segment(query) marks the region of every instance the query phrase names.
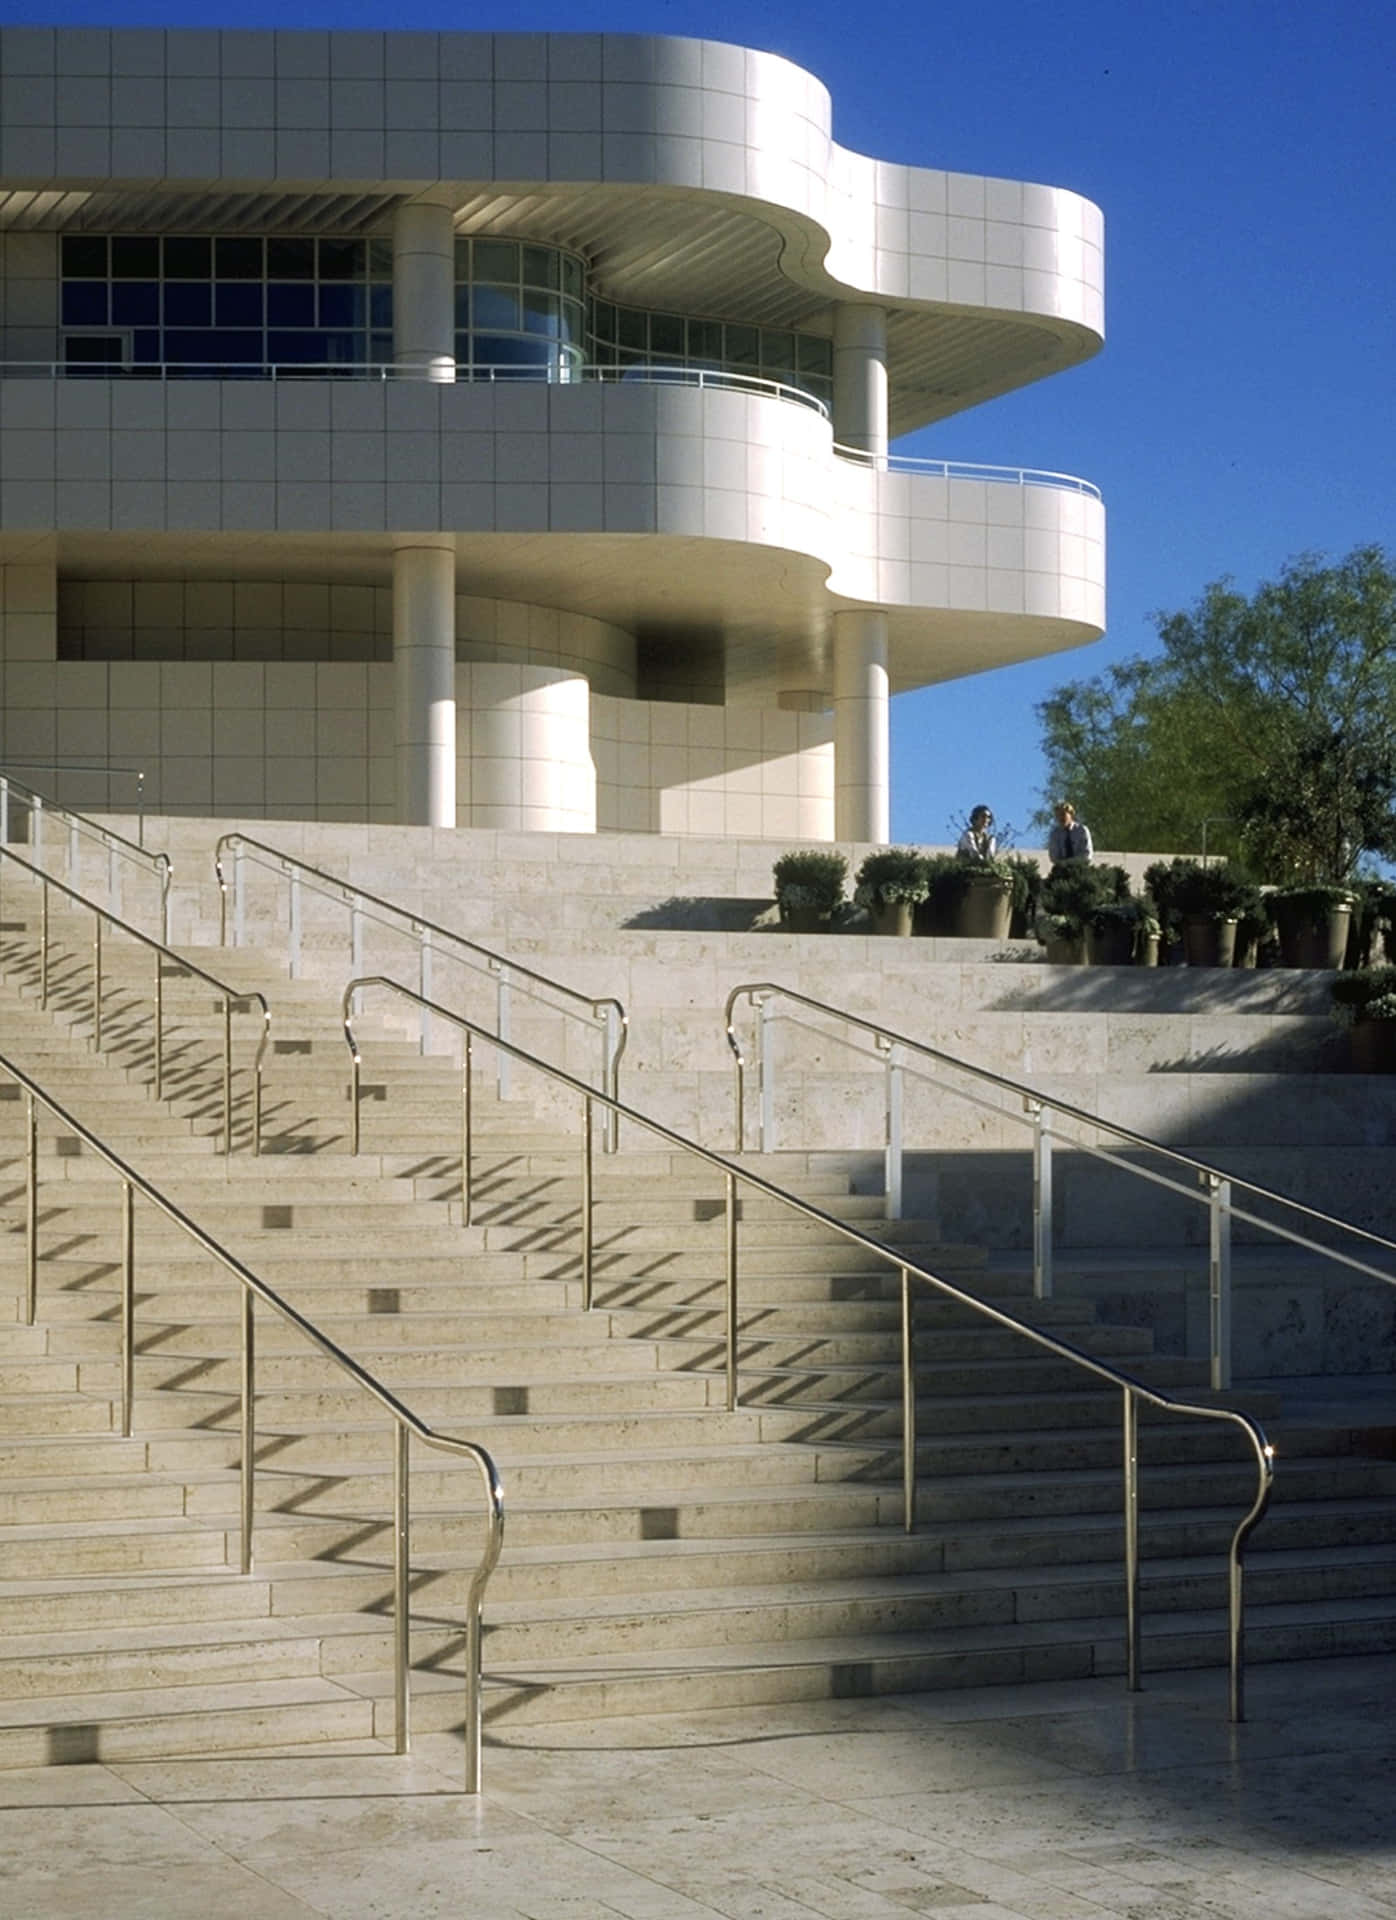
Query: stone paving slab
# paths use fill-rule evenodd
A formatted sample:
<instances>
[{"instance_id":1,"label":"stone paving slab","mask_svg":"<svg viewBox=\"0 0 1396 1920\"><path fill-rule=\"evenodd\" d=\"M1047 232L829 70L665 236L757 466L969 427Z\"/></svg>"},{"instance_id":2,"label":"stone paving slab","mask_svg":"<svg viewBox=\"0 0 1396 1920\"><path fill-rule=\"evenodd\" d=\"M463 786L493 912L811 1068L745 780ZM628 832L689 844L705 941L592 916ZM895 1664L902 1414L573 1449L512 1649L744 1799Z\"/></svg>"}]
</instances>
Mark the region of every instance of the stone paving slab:
<instances>
[{"instance_id":1,"label":"stone paving slab","mask_svg":"<svg viewBox=\"0 0 1396 1920\"><path fill-rule=\"evenodd\" d=\"M461 1795L462 1745L453 1735L423 1735L403 1760L369 1745L337 1743L266 1754L0 1772L0 1909L33 1919L258 1916L260 1920L423 1920L467 1914L479 1920L889 1920L915 1913L943 1920L1396 1920L1396 1826L1388 1792L1396 1735L1391 1707L1396 1660L1373 1658L1252 1668L1245 1725L1228 1726L1222 1674L1160 1676L1139 1696L1102 1681L493 1730L485 1750L486 1793L476 1802Z\"/></svg>"}]
</instances>

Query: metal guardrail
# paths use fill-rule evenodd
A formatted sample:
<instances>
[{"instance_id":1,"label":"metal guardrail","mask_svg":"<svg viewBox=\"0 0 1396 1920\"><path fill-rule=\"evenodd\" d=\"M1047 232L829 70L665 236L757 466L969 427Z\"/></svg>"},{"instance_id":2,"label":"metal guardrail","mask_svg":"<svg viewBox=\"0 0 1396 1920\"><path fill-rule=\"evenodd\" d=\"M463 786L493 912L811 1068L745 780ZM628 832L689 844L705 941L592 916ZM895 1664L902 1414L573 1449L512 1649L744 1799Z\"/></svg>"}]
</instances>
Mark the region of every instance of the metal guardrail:
<instances>
[{"instance_id":1,"label":"metal guardrail","mask_svg":"<svg viewBox=\"0 0 1396 1920\"><path fill-rule=\"evenodd\" d=\"M133 778L136 782L137 845L144 849L144 829L145 773L143 769L108 765L83 764L64 762L47 762L9 759L6 767L22 771L39 771L63 774L99 774L109 778Z\"/></svg>"},{"instance_id":2,"label":"metal guardrail","mask_svg":"<svg viewBox=\"0 0 1396 1920\"><path fill-rule=\"evenodd\" d=\"M769 981L733 987L725 1006L726 1035L736 1069L735 1122L738 1151L745 1141L744 1087L746 1063L732 1023L737 1000L748 998L756 1014L756 1061L759 1095L758 1142L764 1152L773 1143L775 1071L768 1030L774 1000L787 1001L866 1032L885 1056L885 1186L887 1218L901 1217L904 1138L902 1075L909 1070L907 1055L915 1055L1007 1093L1021 1101L1021 1112L986 1100L928 1073L917 1076L972 1104L1033 1129L1033 1284L1036 1299L1050 1298L1053 1288L1053 1182L1054 1116L1067 1119L1166 1160L1192 1175L1191 1185L1129 1162L1112 1150L1076 1136L1064 1143L1125 1173L1207 1207L1209 1219L1209 1357L1212 1388L1223 1389L1231 1382L1231 1225L1237 1220L1375 1279L1396 1286L1396 1276L1235 1204L1234 1189L1396 1256L1396 1242L1221 1169L1065 1101L1049 1099L1035 1089L896 1032L875 1021Z\"/></svg>"},{"instance_id":3,"label":"metal guardrail","mask_svg":"<svg viewBox=\"0 0 1396 1920\"><path fill-rule=\"evenodd\" d=\"M170 891L173 868L166 852L149 853L143 845L144 817L140 819L141 841L134 842L82 814L45 800L39 793L0 770L0 845L7 845L10 839L12 798L17 798L29 816L29 843L37 861L42 862L45 819L63 822L67 830L68 875L75 880L80 877L81 837L93 838L108 851L108 891L115 913L122 913L121 861L134 862L156 877L159 888L161 939L168 943L170 935ZM66 767L60 771L131 773L142 783L145 775L140 770Z\"/></svg>"},{"instance_id":4,"label":"metal guardrail","mask_svg":"<svg viewBox=\"0 0 1396 1920\"><path fill-rule=\"evenodd\" d=\"M594 1103L722 1173L725 1197L725 1361L727 1410L738 1406L739 1240L738 1183L899 1269L901 1285L902 1468L904 1529L910 1534L916 1526L916 1414L913 1282L928 1288L1117 1388L1122 1396L1127 1685L1133 1692L1141 1687L1138 1413L1141 1404L1186 1417L1228 1423L1243 1432L1256 1457L1257 1489L1253 1504L1235 1529L1228 1551L1229 1710L1232 1721L1244 1720L1244 1545L1268 1507L1274 1476L1274 1451L1258 1421L1238 1411L1178 1400L954 1285L850 1224L543 1061L445 1007L431 1010L463 1031L468 1039L507 1049L516 1061L540 1072L579 1095L583 1103L580 1225L583 1307L590 1311L594 1296L592 1140ZM354 1153L358 1153L361 1053L353 1033L352 1010L357 996L370 989L380 989L421 1005L423 996L381 974L352 979L344 990L342 1004L345 1037L350 1053ZM470 1222L471 1160L470 1049L467 1045L462 1101L462 1189L465 1224Z\"/></svg>"},{"instance_id":5,"label":"metal guardrail","mask_svg":"<svg viewBox=\"0 0 1396 1920\"><path fill-rule=\"evenodd\" d=\"M362 1366L49 1095L17 1064L0 1054L0 1070L25 1090L26 1234L28 1269L26 1324L34 1325L37 1311L38 1192L37 1107L41 1106L112 1168L122 1182L121 1433L129 1438L133 1431L135 1330L135 1245L134 1196L138 1194L185 1233L241 1285L240 1452L240 1571L252 1573L255 1500L255 1303L259 1301L293 1326L390 1414L394 1424L393 1510L394 1670L395 1751L406 1754L410 1744L410 1608L410 1437L415 1435L424 1445L474 1461L480 1472L487 1501L487 1544L467 1591L466 1794L478 1794L481 1786L481 1652L483 1592L502 1548L504 1519L503 1488L493 1459L481 1445L430 1428Z\"/></svg>"},{"instance_id":6,"label":"metal guardrail","mask_svg":"<svg viewBox=\"0 0 1396 1920\"><path fill-rule=\"evenodd\" d=\"M41 1010L47 1010L50 994L50 895L53 890L94 915L92 1013L94 1050L101 1051L103 1027L104 949L103 926L129 937L154 953L153 1091L157 1100L164 1094L164 968L166 964L213 987L223 999L223 1075L222 1130L224 1155L231 1155L233 1145L231 1016L234 1001L254 1002L261 1007L262 1023L253 1069L252 1149L255 1157L261 1150L263 1064L270 1033L271 1015L267 1000L260 991L234 987L98 905L73 888L16 854L0 841L0 874L8 861L41 885L39 976Z\"/></svg>"},{"instance_id":7,"label":"metal guardrail","mask_svg":"<svg viewBox=\"0 0 1396 1920\"><path fill-rule=\"evenodd\" d=\"M418 940L418 986L422 1009L432 1008L432 961L440 942L472 958L466 964L482 966L495 980L496 1038L509 1039L512 985L516 981L560 998L586 1011L601 1028L601 1083L614 1099L619 1095L619 1067L628 1041L628 1020L623 1004L613 996L590 996L509 959L466 937L240 832L222 835L215 848L215 869L220 891L220 944L227 943L229 886L224 864L225 851L232 847L233 946L241 946L245 933L244 857L248 856L286 878L288 883L288 947L291 978L299 977L301 962L301 890L303 882L348 908L351 971L363 972L363 928L366 917ZM509 1097L508 1054L504 1051L497 1066L497 1092L501 1099ZM606 1152L616 1151L619 1133L608 1118L604 1142ZM421 1042L424 1052L430 1043L430 1012L423 1012Z\"/></svg>"},{"instance_id":8,"label":"metal guardrail","mask_svg":"<svg viewBox=\"0 0 1396 1920\"><path fill-rule=\"evenodd\" d=\"M245 362L69 362L65 361L0 361L0 378L108 380L166 382L199 379L271 381L341 379L392 383L533 385L628 384L679 385L698 389L749 392L797 404L828 419L830 410L817 396L792 383L734 370L643 362L612 366L584 363L525 364L513 363L447 363L439 368L428 365L401 365L391 362Z\"/></svg>"},{"instance_id":9,"label":"metal guardrail","mask_svg":"<svg viewBox=\"0 0 1396 1920\"><path fill-rule=\"evenodd\" d=\"M1073 475L1046 470L927 459L886 453L875 453L836 443L833 451L844 459L878 472L921 474L938 477L1051 488L1077 493L1096 500L1102 500L1101 490L1093 483Z\"/></svg>"}]
</instances>

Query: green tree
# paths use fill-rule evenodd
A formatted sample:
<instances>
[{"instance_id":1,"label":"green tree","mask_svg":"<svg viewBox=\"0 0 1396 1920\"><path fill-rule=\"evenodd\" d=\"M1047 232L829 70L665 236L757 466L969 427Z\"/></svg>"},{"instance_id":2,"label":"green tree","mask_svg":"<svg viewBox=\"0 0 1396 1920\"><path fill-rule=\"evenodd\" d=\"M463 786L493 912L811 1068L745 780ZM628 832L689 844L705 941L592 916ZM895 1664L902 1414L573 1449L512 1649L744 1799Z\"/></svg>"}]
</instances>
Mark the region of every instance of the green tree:
<instances>
[{"instance_id":1,"label":"green tree","mask_svg":"<svg viewBox=\"0 0 1396 1920\"><path fill-rule=\"evenodd\" d=\"M1038 707L1048 767L1045 820L1057 795L1070 796L1101 846L1169 851L1196 849L1204 821L1213 822L1212 844L1229 838L1268 879L1311 882L1346 879L1363 853L1396 855L1396 573L1382 549L1369 545L1330 565L1314 554L1298 557L1248 598L1224 580L1208 586L1193 609L1154 616L1161 650L1058 689Z\"/></svg>"}]
</instances>

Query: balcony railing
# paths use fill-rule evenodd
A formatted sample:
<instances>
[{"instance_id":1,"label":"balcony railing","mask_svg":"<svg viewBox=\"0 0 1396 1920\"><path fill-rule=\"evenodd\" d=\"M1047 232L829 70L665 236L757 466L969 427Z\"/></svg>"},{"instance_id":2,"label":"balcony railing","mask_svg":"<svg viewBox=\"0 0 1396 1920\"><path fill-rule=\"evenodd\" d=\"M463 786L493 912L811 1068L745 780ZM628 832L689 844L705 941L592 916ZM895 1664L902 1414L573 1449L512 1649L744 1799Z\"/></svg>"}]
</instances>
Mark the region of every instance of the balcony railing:
<instances>
[{"instance_id":1,"label":"balcony railing","mask_svg":"<svg viewBox=\"0 0 1396 1920\"><path fill-rule=\"evenodd\" d=\"M835 443L834 450L840 457L878 472L922 474L932 477L1045 487L1075 492L1097 500L1102 499L1100 489L1085 479L1056 471L926 459L886 453L873 453Z\"/></svg>"}]
</instances>

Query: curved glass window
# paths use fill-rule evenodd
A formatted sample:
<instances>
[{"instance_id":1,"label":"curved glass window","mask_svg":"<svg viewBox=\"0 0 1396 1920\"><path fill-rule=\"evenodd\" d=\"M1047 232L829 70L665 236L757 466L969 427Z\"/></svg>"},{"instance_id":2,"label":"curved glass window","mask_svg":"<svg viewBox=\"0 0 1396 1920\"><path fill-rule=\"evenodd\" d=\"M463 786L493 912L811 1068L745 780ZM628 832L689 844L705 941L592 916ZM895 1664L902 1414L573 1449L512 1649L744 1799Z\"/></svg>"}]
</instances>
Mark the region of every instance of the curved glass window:
<instances>
[{"instance_id":1,"label":"curved glass window","mask_svg":"<svg viewBox=\"0 0 1396 1920\"><path fill-rule=\"evenodd\" d=\"M586 330L584 262L555 248L491 237L458 237L456 241L456 356L459 379L541 379L561 383L581 378Z\"/></svg>"},{"instance_id":2,"label":"curved glass window","mask_svg":"<svg viewBox=\"0 0 1396 1920\"><path fill-rule=\"evenodd\" d=\"M594 299L589 312L590 359L602 368L615 369L621 378L629 368L637 379L662 370L684 369L775 382L810 396L827 408L832 404L832 343L828 338L747 324L630 308Z\"/></svg>"}]
</instances>

